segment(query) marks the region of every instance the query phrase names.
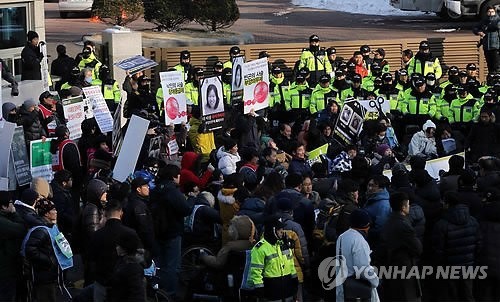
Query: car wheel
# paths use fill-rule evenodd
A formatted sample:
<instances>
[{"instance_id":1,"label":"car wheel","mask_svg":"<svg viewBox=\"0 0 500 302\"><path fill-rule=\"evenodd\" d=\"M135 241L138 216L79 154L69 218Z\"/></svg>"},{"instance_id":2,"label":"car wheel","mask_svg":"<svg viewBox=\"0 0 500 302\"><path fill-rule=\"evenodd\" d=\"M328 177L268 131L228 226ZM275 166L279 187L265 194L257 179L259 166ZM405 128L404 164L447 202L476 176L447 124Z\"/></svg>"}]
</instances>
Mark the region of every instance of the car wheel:
<instances>
[{"instance_id":1,"label":"car wheel","mask_svg":"<svg viewBox=\"0 0 500 302\"><path fill-rule=\"evenodd\" d=\"M61 12L59 13L61 18L65 18L64 19L68 17L68 13L66 12Z\"/></svg>"}]
</instances>

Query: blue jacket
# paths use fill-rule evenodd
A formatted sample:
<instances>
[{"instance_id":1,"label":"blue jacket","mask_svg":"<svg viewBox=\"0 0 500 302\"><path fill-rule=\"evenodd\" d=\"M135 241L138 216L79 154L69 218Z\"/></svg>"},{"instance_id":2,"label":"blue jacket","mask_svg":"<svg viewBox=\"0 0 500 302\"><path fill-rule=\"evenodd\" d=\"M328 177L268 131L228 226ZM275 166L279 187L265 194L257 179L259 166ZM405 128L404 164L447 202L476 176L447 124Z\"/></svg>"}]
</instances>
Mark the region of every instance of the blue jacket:
<instances>
[{"instance_id":1,"label":"blue jacket","mask_svg":"<svg viewBox=\"0 0 500 302\"><path fill-rule=\"evenodd\" d=\"M369 232L369 243L378 242L378 238L381 230L388 218L391 211L389 200L389 193L385 188L383 191L370 195L365 205L365 210L369 213L371 220L371 226Z\"/></svg>"},{"instance_id":2,"label":"blue jacket","mask_svg":"<svg viewBox=\"0 0 500 302\"><path fill-rule=\"evenodd\" d=\"M289 174L299 174L303 176L308 175L310 175L312 171L311 168L306 160L297 158L294 157L290 163L289 168L288 170Z\"/></svg>"}]
</instances>

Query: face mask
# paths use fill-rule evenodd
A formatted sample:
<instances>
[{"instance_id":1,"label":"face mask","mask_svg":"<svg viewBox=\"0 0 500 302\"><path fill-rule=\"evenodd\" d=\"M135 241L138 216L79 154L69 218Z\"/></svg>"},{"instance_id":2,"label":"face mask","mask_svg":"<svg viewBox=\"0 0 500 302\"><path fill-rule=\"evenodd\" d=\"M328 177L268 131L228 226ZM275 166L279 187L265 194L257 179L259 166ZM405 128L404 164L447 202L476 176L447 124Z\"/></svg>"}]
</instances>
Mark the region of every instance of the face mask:
<instances>
[{"instance_id":1,"label":"face mask","mask_svg":"<svg viewBox=\"0 0 500 302\"><path fill-rule=\"evenodd\" d=\"M427 83L427 85L434 86L435 82L435 80L428 80Z\"/></svg>"},{"instance_id":2,"label":"face mask","mask_svg":"<svg viewBox=\"0 0 500 302\"><path fill-rule=\"evenodd\" d=\"M223 76L222 77L222 81L227 84L230 84L232 79L232 75L225 75Z\"/></svg>"},{"instance_id":3,"label":"face mask","mask_svg":"<svg viewBox=\"0 0 500 302\"><path fill-rule=\"evenodd\" d=\"M87 82L89 84L93 83L92 82L92 77L85 77L85 82Z\"/></svg>"},{"instance_id":4,"label":"face mask","mask_svg":"<svg viewBox=\"0 0 500 302\"><path fill-rule=\"evenodd\" d=\"M310 48L311 51L314 52L318 51L319 50L319 46L315 45L311 45Z\"/></svg>"},{"instance_id":5,"label":"face mask","mask_svg":"<svg viewBox=\"0 0 500 302\"><path fill-rule=\"evenodd\" d=\"M452 83L457 84L459 83L459 79L460 80L458 75L450 75L449 77L449 81Z\"/></svg>"},{"instance_id":6,"label":"face mask","mask_svg":"<svg viewBox=\"0 0 500 302\"><path fill-rule=\"evenodd\" d=\"M385 134L384 136L378 136L378 140L381 141L385 138Z\"/></svg>"}]
</instances>

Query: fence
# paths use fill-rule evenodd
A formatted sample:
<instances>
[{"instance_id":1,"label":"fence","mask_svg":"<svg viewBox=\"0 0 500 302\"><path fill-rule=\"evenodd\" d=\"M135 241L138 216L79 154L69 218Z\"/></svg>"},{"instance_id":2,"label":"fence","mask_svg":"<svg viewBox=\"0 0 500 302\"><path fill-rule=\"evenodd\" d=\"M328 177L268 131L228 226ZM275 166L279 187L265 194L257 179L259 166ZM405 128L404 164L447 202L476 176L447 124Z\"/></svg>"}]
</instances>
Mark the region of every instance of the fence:
<instances>
[{"instance_id":1,"label":"fence","mask_svg":"<svg viewBox=\"0 0 500 302\"><path fill-rule=\"evenodd\" d=\"M439 58L443 69L443 77L446 78L447 69L451 66L455 65L462 69L469 63L475 63L479 68L480 78L483 82L488 71L482 50L476 47L478 38L471 35L470 37L430 38L428 39L433 55ZM211 74L213 64L218 60L224 62L229 59L229 45L222 46L211 46L164 48L143 48L143 55L159 63L158 67L147 71L147 75L155 80L154 84L158 88L159 80L158 73L179 63L179 52L187 48L191 53L191 61L194 66L203 67L207 74ZM338 58L348 60L359 47L365 44L370 45L371 49L384 48L392 73L401 67L401 52L405 49L412 49L415 53L422 39L413 38L404 40L364 40L321 42L321 46L326 47L332 46L336 48ZM284 69L286 74L290 74L293 69L295 63L299 58L303 47L307 47L307 43L287 43L283 44L257 44L239 45L241 53L245 55L247 61L258 58L258 53L266 49L271 56L270 60L273 64L277 64Z\"/></svg>"}]
</instances>

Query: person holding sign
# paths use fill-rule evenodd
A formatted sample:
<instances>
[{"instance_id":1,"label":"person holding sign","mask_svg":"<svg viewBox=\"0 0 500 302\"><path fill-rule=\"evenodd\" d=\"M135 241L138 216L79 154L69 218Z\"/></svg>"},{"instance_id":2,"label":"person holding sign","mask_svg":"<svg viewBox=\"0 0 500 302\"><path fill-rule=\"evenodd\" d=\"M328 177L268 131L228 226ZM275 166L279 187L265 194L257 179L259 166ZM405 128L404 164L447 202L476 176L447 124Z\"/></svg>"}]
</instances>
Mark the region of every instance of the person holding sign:
<instances>
[{"instance_id":1,"label":"person holding sign","mask_svg":"<svg viewBox=\"0 0 500 302\"><path fill-rule=\"evenodd\" d=\"M39 42L39 36L37 32L33 31L29 31L27 34L27 42L21 53L22 67L21 81L28 80L42 80L41 71L41 63L43 56L40 51Z\"/></svg>"},{"instance_id":2,"label":"person holding sign","mask_svg":"<svg viewBox=\"0 0 500 302\"><path fill-rule=\"evenodd\" d=\"M207 100L205 104L204 105L204 115L221 112L223 110L222 103L220 100L218 93L217 88L214 84L210 84L207 88Z\"/></svg>"}]
</instances>

